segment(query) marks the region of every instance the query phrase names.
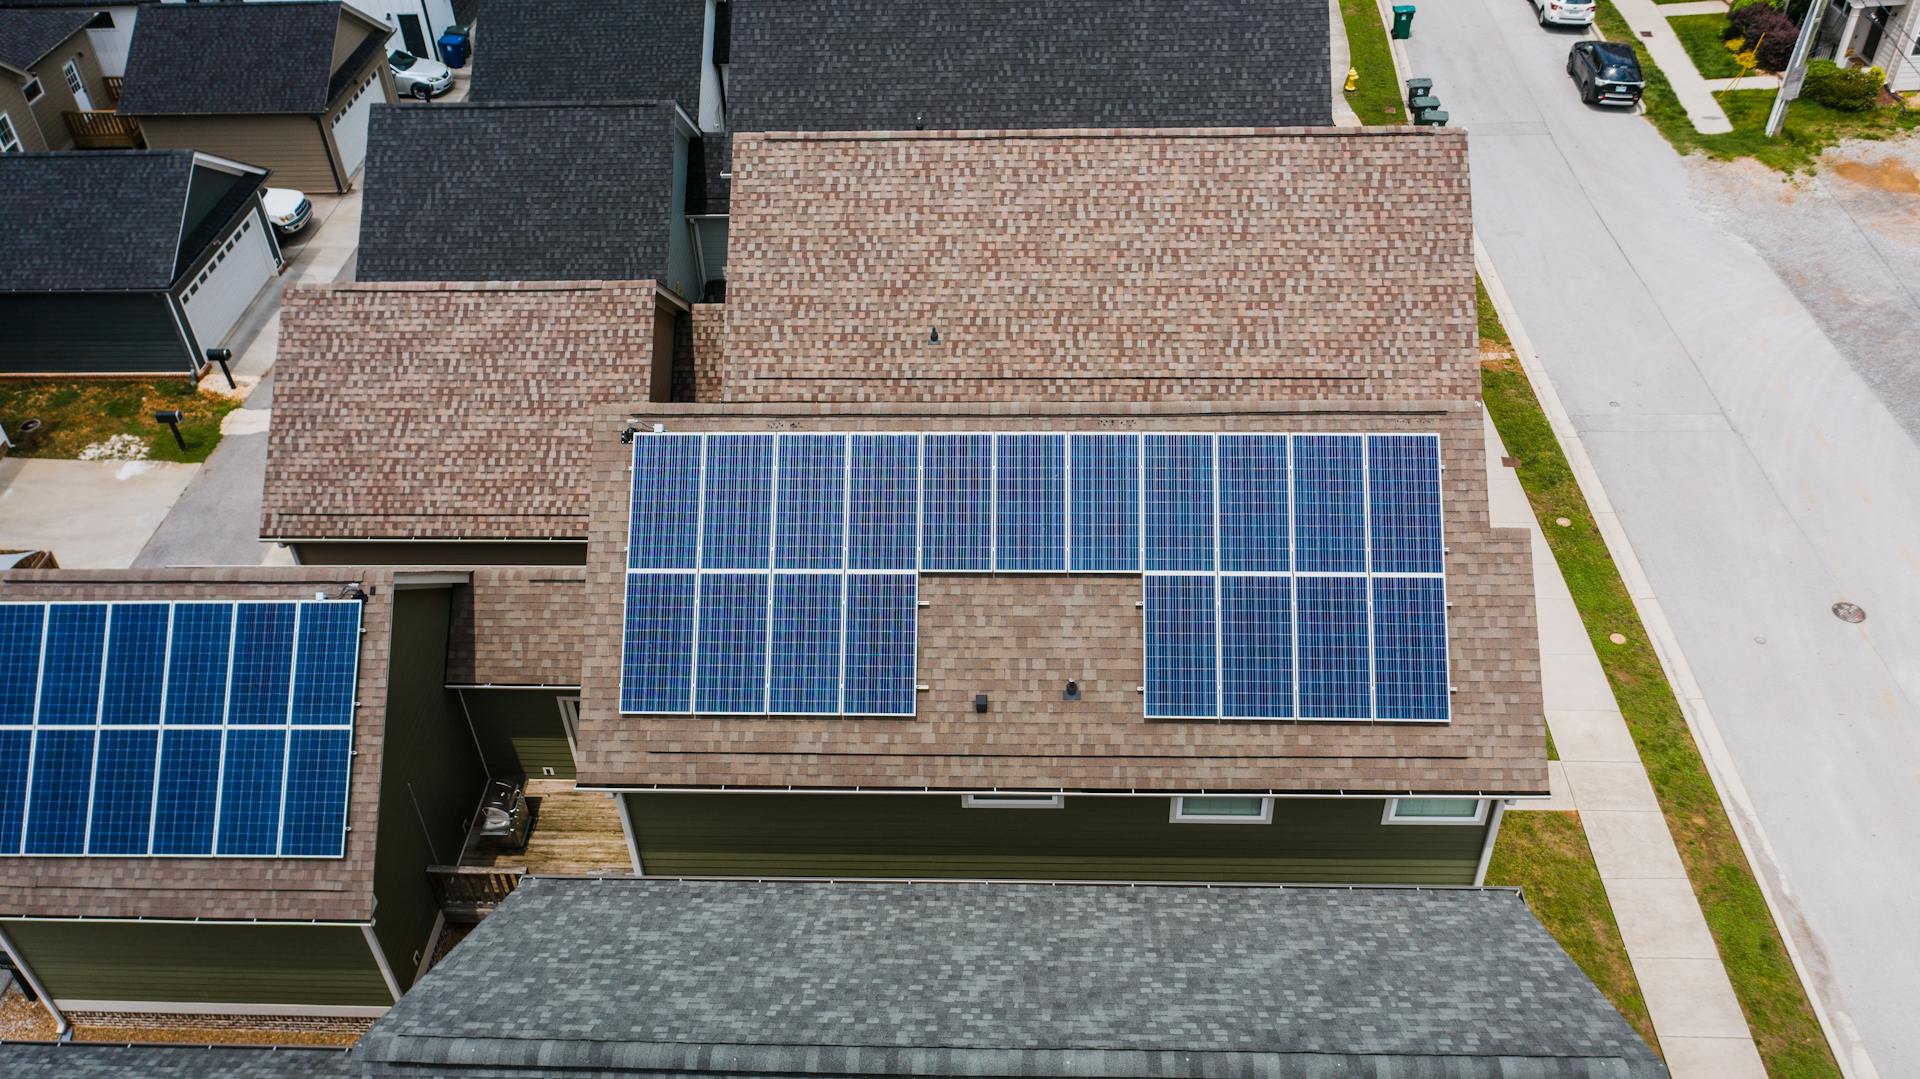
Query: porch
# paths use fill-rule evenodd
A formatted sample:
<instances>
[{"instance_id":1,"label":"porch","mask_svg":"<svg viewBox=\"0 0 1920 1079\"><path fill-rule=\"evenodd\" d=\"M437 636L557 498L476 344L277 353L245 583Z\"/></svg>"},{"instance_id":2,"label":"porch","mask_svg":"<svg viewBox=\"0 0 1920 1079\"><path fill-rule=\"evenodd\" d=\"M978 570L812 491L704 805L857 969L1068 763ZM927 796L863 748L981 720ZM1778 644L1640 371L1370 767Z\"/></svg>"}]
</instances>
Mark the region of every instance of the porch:
<instances>
[{"instance_id":1,"label":"porch","mask_svg":"<svg viewBox=\"0 0 1920 1079\"><path fill-rule=\"evenodd\" d=\"M602 792L580 792L570 779L545 778L527 780L524 790L533 819L524 850L503 849L480 836L478 821L468 835L457 865L428 867L428 879L449 923L473 923L484 917L511 893L523 875L632 875L632 864L615 799Z\"/></svg>"}]
</instances>

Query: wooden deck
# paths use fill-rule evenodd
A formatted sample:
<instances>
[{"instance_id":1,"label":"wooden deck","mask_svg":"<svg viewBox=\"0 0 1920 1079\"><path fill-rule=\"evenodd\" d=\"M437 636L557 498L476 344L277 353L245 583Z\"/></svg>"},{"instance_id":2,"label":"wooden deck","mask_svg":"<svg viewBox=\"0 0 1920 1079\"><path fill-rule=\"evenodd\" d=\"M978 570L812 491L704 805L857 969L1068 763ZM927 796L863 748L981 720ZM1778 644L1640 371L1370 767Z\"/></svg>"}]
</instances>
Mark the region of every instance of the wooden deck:
<instances>
[{"instance_id":1,"label":"wooden deck","mask_svg":"<svg viewBox=\"0 0 1920 1079\"><path fill-rule=\"evenodd\" d=\"M608 793L576 791L572 780L530 779L525 786L529 801L540 800L526 850L512 853L481 842L477 835L470 835L460 862L461 867L492 868L520 868L531 874L631 874L632 866L617 808Z\"/></svg>"}]
</instances>

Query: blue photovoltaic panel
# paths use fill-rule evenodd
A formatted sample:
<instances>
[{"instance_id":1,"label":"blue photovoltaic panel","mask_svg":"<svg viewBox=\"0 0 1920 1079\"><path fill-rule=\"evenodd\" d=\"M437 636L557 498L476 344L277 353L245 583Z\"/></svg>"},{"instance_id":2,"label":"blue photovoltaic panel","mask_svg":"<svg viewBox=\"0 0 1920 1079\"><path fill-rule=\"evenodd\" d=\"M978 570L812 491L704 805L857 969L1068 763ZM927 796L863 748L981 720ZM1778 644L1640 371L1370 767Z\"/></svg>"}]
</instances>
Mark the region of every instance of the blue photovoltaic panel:
<instances>
[{"instance_id":1,"label":"blue photovoltaic panel","mask_svg":"<svg viewBox=\"0 0 1920 1079\"><path fill-rule=\"evenodd\" d=\"M357 664L361 607L357 602L310 602L301 604L295 661L291 718L294 725L351 725L357 674Z\"/></svg>"},{"instance_id":2,"label":"blue photovoltaic panel","mask_svg":"<svg viewBox=\"0 0 1920 1079\"><path fill-rule=\"evenodd\" d=\"M694 574L641 573L628 575L625 611L621 711L634 713L690 712L696 586Z\"/></svg>"},{"instance_id":3,"label":"blue photovoltaic panel","mask_svg":"<svg viewBox=\"0 0 1920 1079\"><path fill-rule=\"evenodd\" d=\"M1293 467L1295 531L1295 569L1299 572L1362 572L1366 571L1365 543L1365 515L1361 441L1359 436L1331 435L1304 435L1293 437Z\"/></svg>"},{"instance_id":4,"label":"blue photovoltaic panel","mask_svg":"<svg viewBox=\"0 0 1920 1079\"><path fill-rule=\"evenodd\" d=\"M845 537L847 469L845 436L801 434L778 437L778 470L774 485L776 498L774 567L786 569L832 569L841 567Z\"/></svg>"},{"instance_id":5,"label":"blue photovoltaic panel","mask_svg":"<svg viewBox=\"0 0 1920 1079\"><path fill-rule=\"evenodd\" d=\"M107 613L106 604L50 604L39 701L39 724L93 725L97 719Z\"/></svg>"},{"instance_id":6,"label":"blue photovoltaic panel","mask_svg":"<svg viewBox=\"0 0 1920 1079\"><path fill-rule=\"evenodd\" d=\"M1066 569L1065 440L1061 435L1021 434L996 436L995 566L1002 571L1058 571Z\"/></svg>"},{"instance_id":7,"label":"blue photovoltaic panel","mask_svg":"<svg viewBox=\"0 0 1920 1079\"><path fill-rule=\"evenodd\" d=\"M1430 435L1377 435L1368 437L1367 461L1372 570L1376 573L1440 573L1443 568L1441 484L1438 437Z\"/></svg>"},{"instance_id":8,"label":"blue photovoltaic panel","mask_svg":"<svg viewBox=\"0 0 1920 1079\"><path fill-rule=\"evenodd\" d=\"M217 729L189 728L167 728L162 732L161 767L155 812L153 853L157 855L211 854L224 732Z\"/></svg>"},{"instance_id":9,"label":"blue photovoltaic panel","mask_svg":"<svg viewBox=\"0 0 1920 1079\"><path fill-rule=\"evenodd\" d=\"M145 855L148 851L153 792L159 733L157 729L107 729L100 731L92 793L91 825L87 848L89 854Z\"/></svg>"},{"instance_id":10,"label":"blue photovoltaic panel","mask_svg":"<svg viewBox=\"0 0 1920 1079\"><path fill-rule=\"evenodd\" d=\"M1222 715L1231 718L1284 718L1293 715L1292 581L1285 576L1248 575L1221 577L1220 617L1222 681Z\"/></svg>"},{"instance_id":11,"label":"blue photovoltaic panel","mask_svg":"<svg viewBox=\"0 0 1920 1079\"><path fill-rule=\"evenodd\" d=\"M1289 560L1289 441L1286 435L1245 435L1223 434L1218 437L1221 569L1230 572L1281 573L1290 569Z\"/></svg>"},{"instance_id":12,"label":"blue photovoltaic panel","mask_svg":"<svg viewBox=\"0 0 1920 1079\"><path fill-rule=\"evenodd\" d=\"M242 603L237 605L233 660L228 716L229 724L283 724L287 723L295 630L295 603Z\"/></svg>"},{"instance_id":13,"label":"blue photovoltaic panel","mask_svg":"<svg viewBox=\"0 0 1920 1079\"><path fill-rule=\"evenodd\" d=\"M991 435L924 435L921 558L922 570L984 571L992 569L993 520L992 505L993 453Z\"/></svg>"},{"instance_id":14,"label":"blue photovoltaic panel","mask_svg":"<svg viewBox=\"0 0 1920 1079\"><path fill-rule=\"evenodd\" d=\"M287 767L281 850L282 855L338 857L344 853L346 806L352 732L339 729L297 729L291 733L290 754Z\"/></svg>"},{"instance_id":15,"label":"blue photovoltaic panel","mask_svg":"<svg viewBox=\"0 0 1920 1079\"><path fill-rule=\"evenodd\" d=\"M224 855L271 855L277 852L280 808L285 766L286 730L234 729L228 731L221 782L217 851Z\"/></svg>"},{"instance_id":16,"label":"blue photovoltaic panel","mask_svg":"<svg viewBox=\"0 0 1920 1079\"><path fill-rule=\"evenodd\" d=\"M1178 576L1154 575L1144 578L1146 692L1145 713L1150 718L1214 717L1219 714L1217 663L1216 579L1212 576Z\"/></svg>"},{"instance_id":17,"label":"blue photovoltaic panel","mask_svg":"<svg viewBox=\"0 0 1920 1079\"><path fill-rule=\"evenodd\" d=\"M1145 569L1152 571L1191 571L1215 569L1213 435L1144 435L1145 476L1144 531Z\"/></svg>"},{"instance_id":18,"label":"blue photovoltaic panel","mask_svg":"<svg viewBox=\"0 0 1920 1079\"><path fill-rule=\"evenodd\" d=\"M31 753L32 731L24 729L0 729L0 854L18 854L20 846L26 801L27 772Z\"/></svg>"},{"instance_id":19,"label":"blue photovoltaic panel","mask_svg":"<svg viewBox=\"0 0 1920 1079\"><path fill-rule=\"evenodd\" d=\"M1366 579L1362 577L1297 577L1296 623L1298 638L1298 707L1302 719L1366 719L1371 713Z\"/></svg>"},{"instance_id":20,"label":"blue photovoltaic panel","mask_svg":"<svg viewBox=\"0 0 1920 1079\"><path fill-rule=\"evenodd\" d=\"M0 604L0 725L26 725L32 723L39 678L40 645L47 609L41 604ZM5 823L0 820L0 831Z\"/></svg>"},{"instance_id":21,"label":"blue photovoltaic panel","mask_svg":"<svg viewBox=\"0 0 1920 1079\"><path fill-rule=\"evenodd\" d=\"M702 437L697 435L637 434L634 439L628 564L630 568L691 569L696 565L699 515Z\"/></svg>"},{"instance_id":22,"label":"blue photovoltaic panel","mask_svg":"<svg viewBox=\"0 0 1920 1079\"><path fill-rule=\"evenodd\" d=\"M165 603L115 604L109 624L104 693L100 722L110 725L153 725L159 722L168 639L169 607Z\"/></svg>"},{"instance_id":23,"label":"blue photovoltaic panel","mask_svg":"<svg viewBox=\"0 0 1920 1079\"><path fill-rule=\"evenodd\" d=\"M1374 671L1377 717L1384 720L1436 721L1449 719L1448 665L1444 586L1439 577L1396 578L1382 577L1373 579L1373 631Z\"/></svg>"},{"instance_id":24,"label":"blue photovoltaic panel","mask_svg":"<svg viewBox=\"0 0 1920 1079\"><path fill-rule=\"evenodd\" d=\"M915 435L858 434L851 436L851 477L847 568L859 570L914 570L918 565L919 437Z\"/></svg>"},{"instance_id":25,"label":"blue photovoltaic panel","mask_svg":"<svg viewBox=\"0 0 1920 1079\"><path fill-rule=\"evenodd\" d=\"M1070 504L1071 568L1077 571L1138 571L1139 567L1140 437L1128 434L1077 434L1070 436Z\"/></svg>"},{"instance_id":26,"label":"blue photovoltaic panel","mask_svg":"<svg viewBox=\"0 0 1920 1079\"><path fill-rule=\"evenodd\" d=\"M166 686L165 721L170 724L221 724L225 715L229 659L232 642L233 604L221 603L178 603L173 607L173 628Z\"/></svg>"},{"instance_id":27,"label":"blue photovoltaic panel","mask_svg":"<svg viewBox=\"0 0 1920 1079\"><path fill-rule=\"evenodd\" d=\"M850 574L846 580L846 633L843 713L855 715L911 715L915 711L917 640L917 577L912 574Z\"/></svg>"},{"instance_id":28,"label":"blue photovoltaic panel","mask_svg":"<svg viewBox=\"0 0 1920 1079\"><path fill-rule=\"evenodd\" d=\"M36 734L33 753L26 837L23 852L29 854L82 854L87 826L88 789L91 778L96 729L66 729L42 727Z\"/></svg>"},{"instance_id":29,"label":"blue photovoltaic panel","mask_svg":"<svg viewBox=\"0 0 1920 1079\"><path fill-rule=\"evenodd\" d=\"M758 713L766 710L767 658L768 576L763 574L711 573L700 577L697 654L695 664L695 711L703 713Z\"/></svg>"},{"instance_id":30,"label":"blue photovoltaic panel","mask_svg":"<svg viewBox=\"0 0 1920 1079\"><path fill-rule=\"evenodd\" d=\"M775 574L773 580L771 666L769 711L775 714L827 714L839 712L842 606L842 576L834 574Z\"/></svg>"},{"instance_id":31,"label":"blue photovoltaic panel","mask_svg":"<svg viewBox=\"0 0 1920 1079\"><path fill-rule=\"evenodd\" d=\"M763 569L769 566L774 435L710 435L706 441L702 530L702 566L709 569Z\"/></svg>"}]
</instances>

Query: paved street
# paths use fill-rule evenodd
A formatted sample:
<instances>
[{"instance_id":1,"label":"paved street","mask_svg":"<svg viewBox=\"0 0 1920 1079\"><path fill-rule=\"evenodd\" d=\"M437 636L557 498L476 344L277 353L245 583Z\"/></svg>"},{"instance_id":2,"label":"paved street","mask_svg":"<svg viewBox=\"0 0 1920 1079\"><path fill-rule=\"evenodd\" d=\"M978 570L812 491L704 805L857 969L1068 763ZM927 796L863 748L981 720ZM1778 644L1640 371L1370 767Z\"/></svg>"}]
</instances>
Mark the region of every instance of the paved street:
<instances>
[{"instance_id":1,"label":"paved street","mask_svg":"<svg viewBox=\"0 0 1920 1079\"><path fill-rule=\"evenodd\" d=\"M1910 826L1920 812L1920 453L1907 431L1763 256L1718 223L1688 179L1691 170L1643 119L1581 106L1562 68L1575 34L1540 30L1522 0L1442 0L1422 7L1410 50L1414 75L1430 76L1454 123L1471 129L1477 231L1594 465L1696 680L1707 748L1747 820L1765 836L1759 868L1787 908L1787 929L1811 968L1853 1076L1920 1075L1920 1040L1907 1014L1920 954L1920 872ZM1843 599L1866 607L1867 622L1850 626L1828 611Z\"/></svg>"}]
</instances>

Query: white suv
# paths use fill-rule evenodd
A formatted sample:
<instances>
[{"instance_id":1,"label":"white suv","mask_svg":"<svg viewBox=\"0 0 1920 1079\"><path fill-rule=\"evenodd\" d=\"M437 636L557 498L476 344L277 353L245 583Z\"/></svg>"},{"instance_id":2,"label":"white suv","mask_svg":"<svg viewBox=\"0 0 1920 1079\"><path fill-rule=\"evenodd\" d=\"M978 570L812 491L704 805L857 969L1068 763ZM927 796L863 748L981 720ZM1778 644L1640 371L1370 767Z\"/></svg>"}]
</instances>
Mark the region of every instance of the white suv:
<instances>
[{"instance_id":1,"label":"white suv","mask_svg":"<svg viewBox=\"0 0 1920 1079\"><path fill-rule=\"evenodd\" d=\"M1595 16L1595 3L1591 0L1531 0L1535 8L1540 25L1586 26L1593 23Z\"/></svg>"}]
</instances>

